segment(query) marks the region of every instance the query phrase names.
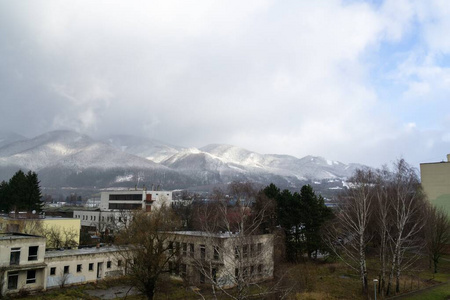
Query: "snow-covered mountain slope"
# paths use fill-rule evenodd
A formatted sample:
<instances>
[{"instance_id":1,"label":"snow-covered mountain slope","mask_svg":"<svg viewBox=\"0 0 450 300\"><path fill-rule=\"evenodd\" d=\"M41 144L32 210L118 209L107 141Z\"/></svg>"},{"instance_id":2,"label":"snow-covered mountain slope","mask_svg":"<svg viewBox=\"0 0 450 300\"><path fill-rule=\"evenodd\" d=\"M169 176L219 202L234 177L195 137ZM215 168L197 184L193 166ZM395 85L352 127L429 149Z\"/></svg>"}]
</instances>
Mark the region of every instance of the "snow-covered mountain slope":
<instances>
[{"instance_id":1,"label":"snow-covered mountain slope","mask_svg":"<svg viewBox=\"0 0 450 300\"><path fill-rule=\"evenodd\" d=\"M158 163L176 154L180 151L184 150L184 148L167 144L157 140L149 139L144 137L140 137L128 135L115 135L107 137L103 140L108 143L112 146L125 152L151 160Z\"/></svg>"},{"instance_id":2,"label":"snow-covered mountain slope","mask_svg":"<svg viewBox=\"0 0 450 300\"><path fill-rule=\"evenodd\" d=\"M166 144L164 142L138 137L122 135L111 136L103 141L94 139L88 136L71 131L53 131L31 139L19 138L0 147L0 180L6 180L19 168L37 171L43 184L53 186L86 186L107 187L122 184L153 183L162 184L167 188L182 188L226 183L235 180L243 181L247 180L263 184L273 182L282 186L296 187L308 181L313 182L332 180L339 182L352 175L355 169L363 166L355 164L347 165L339 162L329 161L321 157L309 156L300 159L293 156L273 154L261 154L231 145L213 144L200 148L187 148Z\"/></svg>"},{"instance_id":3,"label":"snow-covered mountain slope","mask_svg":"<svg viewBox=\"0 0 450 300\"><path fill-rule=\"evenodd\" d=\"M47 184L52 184L51 179L65 185L70 185L70 182L63 182L74 174L86 173L86 169L93 174L97 174L96 182L106 184L112 184L116 181L121 181L120 178L135 178L137 174L146 174L158 172L168 174L174 174L178 176L177 172L173 171L162 165L141 157L121 151L105 143L96 141L89 137L72 131L52 131L32 139L12 143L0 149L0 168L7 171L13 168L37 171L39 175L44 174L42 181ZM101 178L106 174L111 174L106 181Z\"/></svg>"}]
</instances>

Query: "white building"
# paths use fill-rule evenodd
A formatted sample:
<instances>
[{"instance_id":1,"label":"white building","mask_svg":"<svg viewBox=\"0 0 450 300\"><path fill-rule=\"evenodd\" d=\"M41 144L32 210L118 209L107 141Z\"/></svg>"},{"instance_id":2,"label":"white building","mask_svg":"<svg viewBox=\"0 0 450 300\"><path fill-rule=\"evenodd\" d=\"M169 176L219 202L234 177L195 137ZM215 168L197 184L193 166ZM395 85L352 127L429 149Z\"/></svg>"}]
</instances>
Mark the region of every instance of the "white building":
<instances>
[{"instance_id":1,"label":"white building","mask_svg":"<svg viewBox=\"0 0 450 300\"><path fill-rule=\"evenodd\" d=\"M115 191L107 191L101 192L99 208L92 210L78 210L74 211L74 218L80 219L81 223L81 226L90 227L100 232L104 232L107 230L113 232L125 224L130 221L130 212L134 210L141 209L150 212L153 207L159 207L164 204L171 207L172 201L172 192L170 191L127 190L119 190Z\"/></svg>"},{"instance_id":2,"label":"white building","mask_svg":"<svg viewBox=\"0 0 450 300\"><path fill-rule=\"evenodd\" d=\"M80 284L100 280L106 277L120 276L124 274L124 265L119 258L119 249L113 246L109 247L90 248L59 251L46 251L45 238L38 236L13 233L7 234L0 234L0 295L20 293L22 291L31 292L45 290L48 288L66 286L76 284Z\"/></svg>"}]
</instances>

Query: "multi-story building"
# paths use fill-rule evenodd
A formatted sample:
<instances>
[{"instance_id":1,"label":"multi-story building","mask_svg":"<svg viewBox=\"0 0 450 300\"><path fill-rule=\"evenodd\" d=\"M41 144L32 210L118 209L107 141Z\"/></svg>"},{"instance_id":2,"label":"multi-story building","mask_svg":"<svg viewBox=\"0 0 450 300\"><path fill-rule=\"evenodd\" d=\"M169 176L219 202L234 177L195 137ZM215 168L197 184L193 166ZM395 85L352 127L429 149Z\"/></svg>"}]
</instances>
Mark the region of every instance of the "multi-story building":
<instances>
[{"instance_id":1,"label":"multi-story building","mask_svg":"<svg viewBox=\"0 0 450 300\"><path fill-rule=\"evenodd\" d=\"M425 193L430 201L435 205L444 207L450 216L450 153L447 156L447 161L438 162L430 163L420 163L421 178L421 182Z\"/></svg>"},{"instance_id":2,"label":"multi-story building","mask_svg":"<svg viewBox=\"0 0 450 300\"><path fill-rule=\"evenodd\" d=\"M78 210L74 211L74 218L81 220L81 226L87 227L100 232L108 231L113 232L125 224L130 221L130 212L134 210L141 209L150 212L153 207L159 207L164 204L170 206L172 202L172 192L170 191L127 190L121 190L117 191L107 191L101 192L99 208L95 209Z\"/></svg>"},{"instance_id":3,"label":"multi-story building","mask_svg":"<svg viewBox=\"0 0 450 300\"><path fill-rule=\"evenodd\" d=\"M30 292L44 290L48 288L59 287L96 281L106 277L121 276L124 272L124 265L120 259L120 252L118 248L113 246L59 251L46 251L45 238L40 236L12 233L0 234L0 295L20 293L22 291Z\"/></svg>"},{"instance_id":4,"label":"multi-story building","mask_svg":"<svg viewBox=\"0 0 450 300\"><path fill-rule=\"evenodd\" d=\"M46 265L44 261L45 252L46 244L45 246L46 238L32 235L5 233L0 234L0 294L16 293L23 289L30 290L35 290L44 289L45 285L45 271Z\"/></svg>"},{"instance_id":5,"label":"multi-story building","mask_svg":"<svg viewBox=\"0 0 450 300\"><path fill-rule=\"evenodd\" d=\"M179 232L173 232L173 237L169 245L169 249L173 249L177 254L169 265L169 269L173 271L173 275L182 277L192 284L214 283L224 288L230 288L235 286L239 281L254 282L266 280L273 278L274 261L273 256L274 238L272 234L244 236L238 234L228 233L210 233L195 231L183 231Z\"/></svg>"}]
</instances>

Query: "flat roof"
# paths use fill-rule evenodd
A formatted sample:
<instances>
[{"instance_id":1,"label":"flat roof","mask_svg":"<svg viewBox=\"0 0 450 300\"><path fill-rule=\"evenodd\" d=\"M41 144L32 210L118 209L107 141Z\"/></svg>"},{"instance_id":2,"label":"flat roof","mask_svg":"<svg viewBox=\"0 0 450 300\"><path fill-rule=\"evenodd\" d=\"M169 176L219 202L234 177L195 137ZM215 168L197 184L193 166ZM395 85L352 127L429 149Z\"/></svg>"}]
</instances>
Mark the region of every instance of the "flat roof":
<instances>
[{"instance_id":1,"label":"flat roof","mask_svg":"<svg viewBox=\"0 0 450 300\"><path fill-rule=\"evenodd\" d=\"M21 239L25 239L40 238L45 239L44 237L36 235L25 234L19 233L0 233L0 240L4 240Z\"/></svg>"},{"instance_id":2,"label":"flat roof","mask_svg":"<svg viewBox=\"0 0 450 300\"><path fill-rule=\"evenodd\" d=\"M57 250L46 251L45 256L45 258L51 258L69 256L86 255L91 254L102 253L115 252L119 250L123 250L123 248L120 248L116 246L104 246L99 248L95 247L85 248L79 249Z\"/></svg>"},{"instance_id":3,"label":"flat roof","mask_svg":"<svg viewBox=\"0 0 450 300\"><path fill-rule=\"evenodd\" d=\"M190 236L196 236L209 237L224 238L235 237L239 237L239 233L227 232L223 232L215 233L200 231L174 231L170 233L176 234ZM260 234L256 235L253 236L260 236L265 235L267 234Z\"/></svg>"},{"instance_id":4,"label":"flat roof","mask_svg":"<svg viewBox=\"0 0 450 300\"><path fill-rule=\"evenodd\" d=\"M32 218L24 217L12 217L3 215L0 215L0 218L8 220L79 220L75 218L62 217L56 216L49 216Z\"/></svg>"}]
</instances>

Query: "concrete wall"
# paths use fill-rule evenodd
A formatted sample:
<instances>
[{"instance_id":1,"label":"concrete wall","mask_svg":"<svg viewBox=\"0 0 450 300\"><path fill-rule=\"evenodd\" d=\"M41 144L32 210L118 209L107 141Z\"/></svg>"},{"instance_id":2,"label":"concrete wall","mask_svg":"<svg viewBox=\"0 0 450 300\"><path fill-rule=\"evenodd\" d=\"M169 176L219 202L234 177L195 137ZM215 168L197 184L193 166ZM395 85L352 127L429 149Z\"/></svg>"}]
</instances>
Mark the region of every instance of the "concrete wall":
<instances>
[{"instance_id":1,"label":"concrete wall","mask_svg":"<svg viewBox=\"0 0 450 300\"><path fill-rule=\"evenodd\" d=\"M45 238L32 236L23 236L11 234L11 235L5 234L7 235L0 235L0 268L6 268L6 272L0 274L3 278L0 282L4 282L0 292L3 294L17 293L21 290L27 290L29 291L45 289L44 263L45 247ZM19 264L10 264L11 253L13 248L20 250L20 255ZM8 277L13 274L17 274L18 277L16 289L7 289L8 285ZM37 259L30 259L29 253L30 247L35 247L38 246ZM27 274L29 270L35 270L35 282L27 282Z\"/></svg>"},{"instance_id":2,"label":"concrete wall","mask_svg":"<svg viewBox=\"0 0 450 300\"><path fill-rule=\"evenodd\" d=\"M235 284L235 273L236 269L242 273L247 272L246 279L255 282L272 278L274 265L273 256L273 235L269 234L240 237L232 234L201 234L184 232L186 234L174 234L174 248L176 247L176 243L180 243L180 259L179 264L186 264L186 279L193 284L201 284L201 272L211 272L210 268L215 269L216 273L216 279L219 285L226 288L232 288ZM194 245L194 253L193 258L191 255L191 244ZM204 245L205 258L202 258L202 245ZM215 247L218 251L218 257L215 257L214 252ZM183 252L184 244L186 244L186 254ZM205 278L206 284L209 280Z\"/></svg>"},{"instance_id":3,"label":"concrete wall","mask_svg":"<svg viewBox=\"0 0 450 300\"><path fill-rule=\"evenodd\" d=\"M441 162L439 163L424 163L420 164L421 177L421 181L423 189L431 203L436 204L444 207L450 215L450 162Z\"/></svg>"},{"instance_id":4,"label":"concrete wall","mask_svg":"<svg viewBox=\"0 0 450 300\"><path fill-rule=\"evenodd\" d=\"M102 249L98 250L94 248L90 251L85 249L80 249L85 251L84 253L80 252L73 252L66 255L61 252L59 257L57 252L54 256L47 256L46 259L47 266L46 270L47 288L58 287L62 285L67 285L78 284L97 281L109 277L113 277L123 275L123 262L120 267L118 261L121 260L117 253L113 250L106 252ZM68 267L68 272L64 273L66 267ZM54 268L54 274L52 274L52 268ZM80 264L81 269L77 268Z\"/></svg>"}]
</instances>

